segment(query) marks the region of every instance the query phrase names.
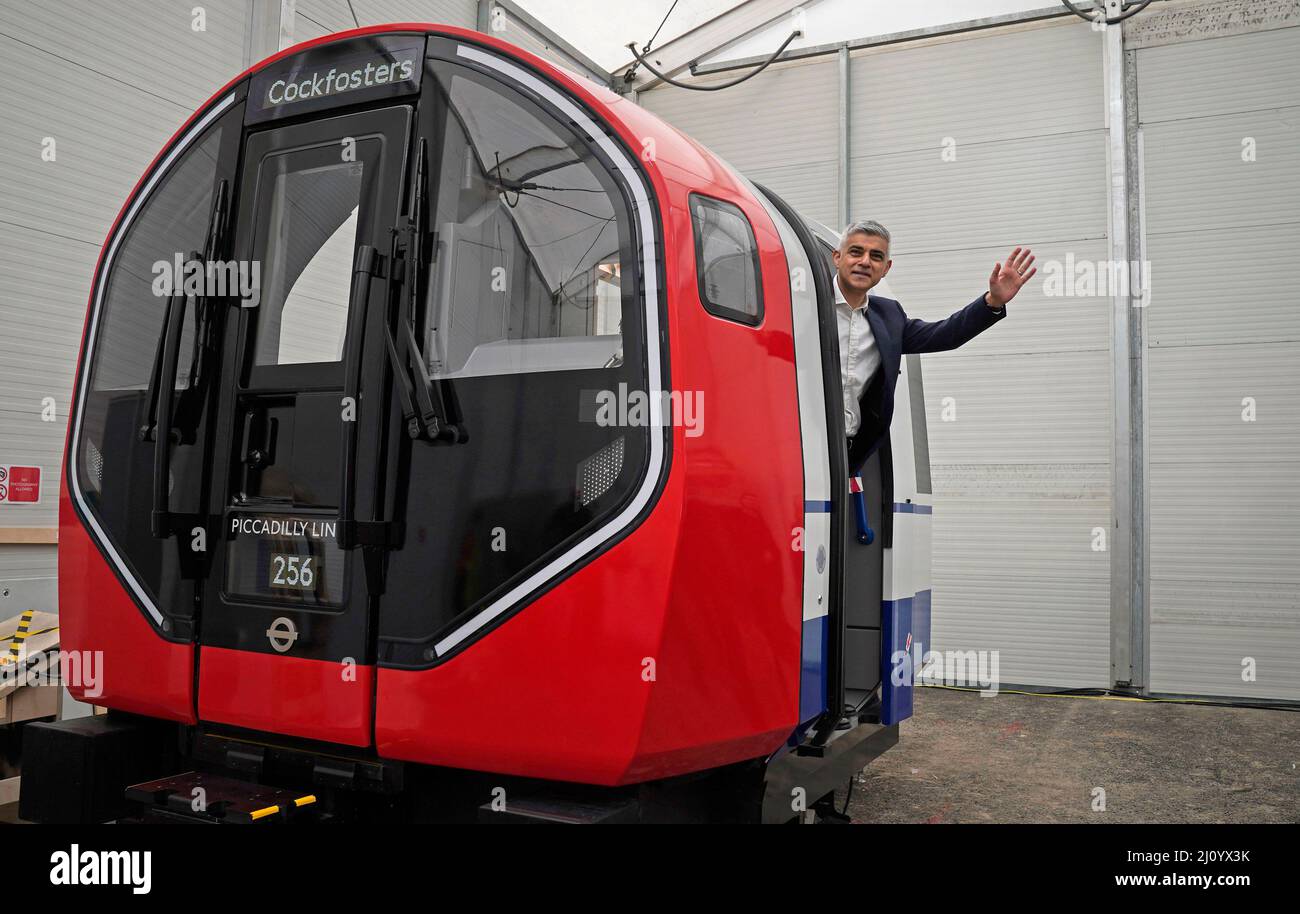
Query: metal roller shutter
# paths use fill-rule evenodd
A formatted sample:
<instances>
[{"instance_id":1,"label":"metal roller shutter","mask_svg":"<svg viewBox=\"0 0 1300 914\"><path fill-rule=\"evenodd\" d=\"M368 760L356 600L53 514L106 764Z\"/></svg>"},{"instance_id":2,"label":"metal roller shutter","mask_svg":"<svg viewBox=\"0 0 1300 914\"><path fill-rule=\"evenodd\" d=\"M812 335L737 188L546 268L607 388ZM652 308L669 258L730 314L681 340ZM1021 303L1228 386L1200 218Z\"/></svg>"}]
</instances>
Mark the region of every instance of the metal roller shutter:
<instances>
[{"instance_id":1,"label":"metal roller shutter","mask_svg":"<svg viewBox=\"0 0 1300 914\"><path fill-rule=\"evenodd\" d=\"M1144 161L1145 238L1153 291L1146 313L1148 362L1151 688L1155 692L1300 699L1300 501L1300 311L1296 306L1293 266L1300 237L1300 30L1294 27L1137 49L1138 106ZM1245 658L1256 663L1256 679L1242 678Z\"/></svg>"}]
</instances>

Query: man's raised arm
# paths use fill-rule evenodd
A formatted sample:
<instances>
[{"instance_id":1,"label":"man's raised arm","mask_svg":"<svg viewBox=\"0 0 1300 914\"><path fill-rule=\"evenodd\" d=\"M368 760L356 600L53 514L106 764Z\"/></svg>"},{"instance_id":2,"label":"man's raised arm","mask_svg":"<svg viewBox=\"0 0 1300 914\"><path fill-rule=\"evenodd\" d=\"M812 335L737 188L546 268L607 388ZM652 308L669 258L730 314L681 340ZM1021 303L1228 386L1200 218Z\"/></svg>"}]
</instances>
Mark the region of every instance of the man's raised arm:
<instances>
[{"instance_id":1,"label":"man's raised arm","mask_svg":"<svg viewBox=\"0 0 1300 914\"><path fill-rule=\"evenodd\" d=\"M960 347L1006 315L1005 306L1037 271L1032 265L1035 258L1030 250L1016 247L1005 262L996 264L989 279L989 289L985 294L946 319L934 322L912 319L906 319L902 341L903 354L946 351Z\"/></svg>"}]
</instances>

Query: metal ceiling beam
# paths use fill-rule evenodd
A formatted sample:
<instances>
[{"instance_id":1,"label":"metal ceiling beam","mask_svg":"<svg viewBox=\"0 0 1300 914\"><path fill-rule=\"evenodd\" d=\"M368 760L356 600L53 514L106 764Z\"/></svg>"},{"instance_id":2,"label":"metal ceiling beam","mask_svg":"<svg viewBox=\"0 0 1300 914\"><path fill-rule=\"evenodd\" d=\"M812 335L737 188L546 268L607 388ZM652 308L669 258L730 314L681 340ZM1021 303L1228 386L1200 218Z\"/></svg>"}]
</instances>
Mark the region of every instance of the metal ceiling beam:
<instances>
[{"instance_id":1,"label":"metal ceiling beam","mask_svg":"<svg viewBox=\"0 0 1300 914\"><path fill-rule=\"evenodd\" d=\"M1057 4L1052 6L982 18L844 41L788 50L780 59L784 61L836 54L843 47L850 51L1005 26L1073 16L1063 5ZM767 59L766 54L736 59L714 64L701 64L694 70L694 75L703 76L756 66ZM1086 3L1076 5L1091 6Z\"/></svg>"}]
</instances>

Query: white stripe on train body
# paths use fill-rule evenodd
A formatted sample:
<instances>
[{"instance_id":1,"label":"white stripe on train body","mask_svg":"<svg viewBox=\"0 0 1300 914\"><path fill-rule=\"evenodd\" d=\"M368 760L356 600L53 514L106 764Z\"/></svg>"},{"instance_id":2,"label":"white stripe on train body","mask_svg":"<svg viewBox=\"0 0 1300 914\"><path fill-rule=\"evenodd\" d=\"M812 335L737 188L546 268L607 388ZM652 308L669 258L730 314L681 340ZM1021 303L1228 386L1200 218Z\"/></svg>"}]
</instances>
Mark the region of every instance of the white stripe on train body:
<instances>
[{"instance_id":1,"label":"white stripe on train body","mask_svg":"<svg viewBox=\"0 0 1300 914\"><path fill-rule=\"evenodd\" d=\"M793 229L779 211L753 183L737 173L738 177L762 205L777 228L786 255L790 287L804 481L803 545L804 565L802 618L804 622L826 616L829 610L830 550L830 513L831 487L825 387L813 266Z\"/></svg>"}]
</instances>

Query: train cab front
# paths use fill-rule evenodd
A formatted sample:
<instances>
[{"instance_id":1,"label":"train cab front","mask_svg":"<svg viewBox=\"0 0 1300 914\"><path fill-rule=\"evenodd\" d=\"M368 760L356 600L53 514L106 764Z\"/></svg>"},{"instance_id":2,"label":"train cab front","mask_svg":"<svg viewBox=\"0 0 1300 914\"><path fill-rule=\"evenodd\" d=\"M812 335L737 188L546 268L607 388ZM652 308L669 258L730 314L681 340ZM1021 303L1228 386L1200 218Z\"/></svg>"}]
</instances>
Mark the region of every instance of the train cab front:
<instances>
[{"instance_id":1,"label":"train cab front","mask_svg":"<svg viewBox=\"0 0 1300 914\"><path fill-rule=\"evenodd\" d=\"M382 757L614 783L633 749L644 701L644 660L656 637L674 528L651 511L665 487L672 438L645 395L665 387L666 361L659 203L632 146L598 115L605 96L526 61L491 39L461 30L401 26L343 34L281 54L225 87L183 127L141 179L106 241L93 285L67 446L61 510L60 594L65 648L103 651L104 676L94 689L73 685L75 696L123 712L178 722L200 733L273 737ZM625 727L600 729L584 746L553 737L558 706L573 721L627 718ZM484 719L478 698L491 691L519 713L509 721Z\"/></svg>"}]
</instances>

